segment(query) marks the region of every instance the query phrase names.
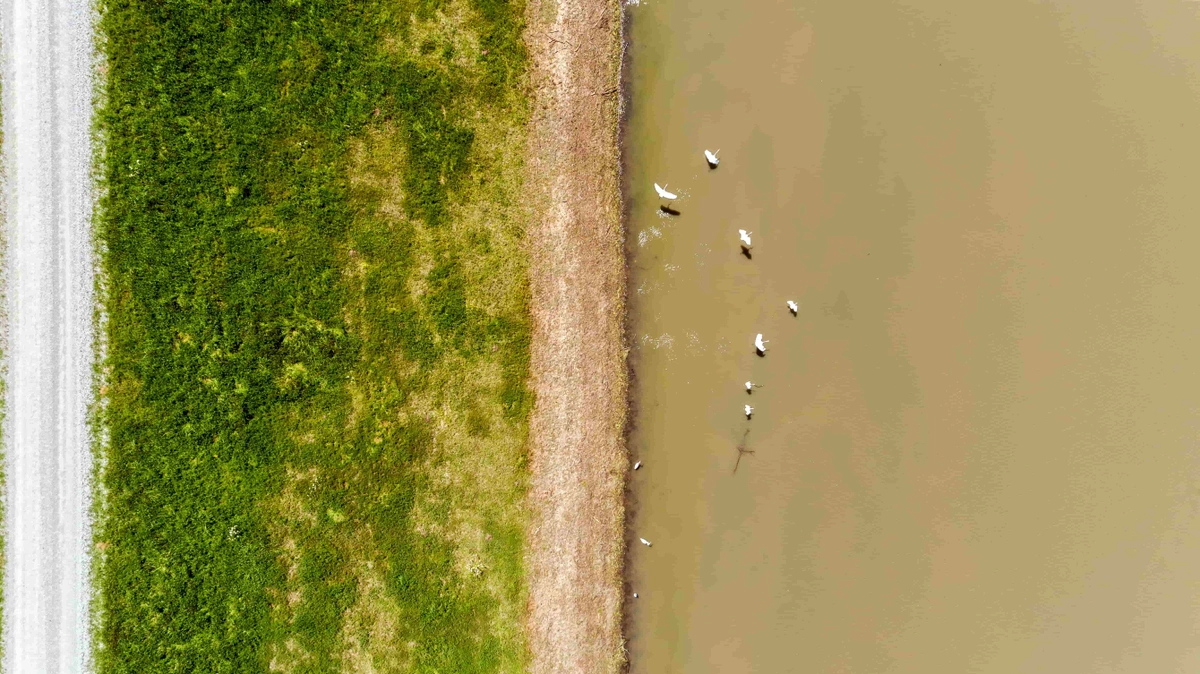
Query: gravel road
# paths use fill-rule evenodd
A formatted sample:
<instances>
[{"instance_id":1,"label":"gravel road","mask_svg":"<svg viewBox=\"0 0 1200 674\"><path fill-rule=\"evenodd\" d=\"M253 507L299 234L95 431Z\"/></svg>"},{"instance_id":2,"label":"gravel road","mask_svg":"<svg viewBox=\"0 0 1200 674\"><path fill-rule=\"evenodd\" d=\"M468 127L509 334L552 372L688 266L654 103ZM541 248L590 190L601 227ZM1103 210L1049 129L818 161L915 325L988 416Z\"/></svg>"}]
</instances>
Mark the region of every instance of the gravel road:
<instances>
[{"instance_id":1,"label":"gravel road","mask_svg":"<svg viewBox=\"0 0 1200 674\"><path fill-rule=\"evenodd\" d=\"M89 0L0 0L0 48L3 58L4 259L6 388L3 439L6 478L3 631L4 671L10 674L80 672L90 669L88 615L90 437L86 420L92 376L93 264L90 218L94 196L90 180L94 17Z\"/></svg>"}]
</instances>

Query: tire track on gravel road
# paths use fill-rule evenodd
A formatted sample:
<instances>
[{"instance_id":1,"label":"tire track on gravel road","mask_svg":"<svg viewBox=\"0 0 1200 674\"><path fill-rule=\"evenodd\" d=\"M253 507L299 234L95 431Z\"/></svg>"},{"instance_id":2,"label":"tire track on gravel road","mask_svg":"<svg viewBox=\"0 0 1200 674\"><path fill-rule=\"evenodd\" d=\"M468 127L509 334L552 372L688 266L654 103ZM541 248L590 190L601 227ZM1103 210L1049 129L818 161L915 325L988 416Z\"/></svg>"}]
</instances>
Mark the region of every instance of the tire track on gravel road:
<instances>
[{"instance_id":1,"label":"tire track on gravel road","mask_svg":"<svg viewBox=\"0 0 1200 674\"><path fill-rule=\"evenodd\" d=\"M4 278L6 297L5 352L7 369L3 436L6 468L6 560L3 617L4 672L14 673L83 672L90 668L88 617L90 437L86 419L92 376L93 263L91 229L93 194L90 177L94 14L89 0L0 0L2 24L5 234Z\"/></svg>"}]
</instances>

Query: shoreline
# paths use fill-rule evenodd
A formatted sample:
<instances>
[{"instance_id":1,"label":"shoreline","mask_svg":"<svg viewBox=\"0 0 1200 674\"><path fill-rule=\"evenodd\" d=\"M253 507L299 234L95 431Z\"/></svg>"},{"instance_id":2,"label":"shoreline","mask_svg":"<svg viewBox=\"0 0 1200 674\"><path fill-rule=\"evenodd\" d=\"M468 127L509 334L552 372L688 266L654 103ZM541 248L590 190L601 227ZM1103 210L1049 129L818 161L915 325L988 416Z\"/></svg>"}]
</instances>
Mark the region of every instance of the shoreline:
<instances>
[{"instance_id":1,"label":"shoreline","mask_svg":"<svg viewBox=\"0 0 1200 674\"><path fill-rule=\"evenodd\" d=\"M529 522L526 549L529 672L619 672L626 666L623 626L628 393L625 296L627 277L620 141L624 102L623 80L625 15L620 0L532 0L526 8L525 41L530 54L533 109L527 153L527 194L531 208L528 240L531 314L531 387L536 397L529 428Z\"/></svg>"}]
</instances>

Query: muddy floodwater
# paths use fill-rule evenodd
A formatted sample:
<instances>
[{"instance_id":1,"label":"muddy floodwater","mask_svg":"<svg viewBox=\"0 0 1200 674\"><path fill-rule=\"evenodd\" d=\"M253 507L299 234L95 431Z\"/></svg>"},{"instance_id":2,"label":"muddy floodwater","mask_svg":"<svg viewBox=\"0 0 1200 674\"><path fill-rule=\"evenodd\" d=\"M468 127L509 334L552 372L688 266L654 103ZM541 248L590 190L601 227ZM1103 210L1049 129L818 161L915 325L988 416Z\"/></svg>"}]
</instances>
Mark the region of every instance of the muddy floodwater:
<instances>
[{"instance_id":1,"label":"muddy floodwater","mask_svg":"<svg viewBox=\"0 0 1200 674\"><path fill-rule=\"evenodd\" d=\"M1192 2L1067 2L643 0L631 12L631 113L626 137L635 417L630 453L645 464L632 474L627 635L633 673L689 672L1135 673L1200 671L1200 4ZM654 181L679 195L673 216L660 212ZM752 258L739 252L738 228L752 232ZM720 150L720 168L705 167L705 149ZM755 333L770 341L764 358L753 353Z\"/></svg>"}]
</instances>

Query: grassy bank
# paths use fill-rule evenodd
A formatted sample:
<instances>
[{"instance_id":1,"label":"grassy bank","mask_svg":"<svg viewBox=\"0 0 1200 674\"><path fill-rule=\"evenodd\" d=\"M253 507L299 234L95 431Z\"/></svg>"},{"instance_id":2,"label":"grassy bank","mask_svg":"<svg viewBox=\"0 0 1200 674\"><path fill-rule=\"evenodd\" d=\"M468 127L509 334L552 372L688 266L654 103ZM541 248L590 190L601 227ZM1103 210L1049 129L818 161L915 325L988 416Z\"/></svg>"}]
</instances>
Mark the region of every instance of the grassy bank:
<instances>
[{"instance_id":1,"label":"grassy bank","mask_svg":"<svg viewBox=\"0 0 1200 674\"><path fill-rule=\"evenodd\" d=\"M524 386L529 365L528 293L518 197L527 113L523 93L522 5L496 0L280 1L104 0L101 26L107 66L106 105L98 115L105 146L100 234L104 244L107 323L105 501L96 531L100 604L97 662L99 672L517 671L522 668L524 445L531 399Z\"/></svg>"}]
</instances>

